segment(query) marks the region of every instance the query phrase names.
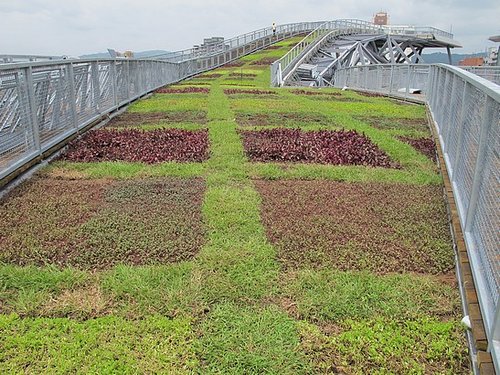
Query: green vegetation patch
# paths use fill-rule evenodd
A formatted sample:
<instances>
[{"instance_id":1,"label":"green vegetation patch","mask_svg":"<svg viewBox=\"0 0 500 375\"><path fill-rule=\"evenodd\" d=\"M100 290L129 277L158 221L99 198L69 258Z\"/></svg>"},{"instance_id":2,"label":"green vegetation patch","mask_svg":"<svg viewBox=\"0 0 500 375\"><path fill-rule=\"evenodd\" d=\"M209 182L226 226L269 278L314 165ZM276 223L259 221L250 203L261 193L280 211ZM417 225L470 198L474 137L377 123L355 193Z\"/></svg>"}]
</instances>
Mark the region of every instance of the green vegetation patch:
<instances>
[{"instance_id":1,"label":"green vegetation patch","mask_svg":"<svg viewBox=\"0 0 500 375\"><path fill-rule=\"evenodd\" d=\"M168 95L160 94L156 94L146 100L142 100L134 103L127 109L131 113L167 112L178 111L206 111L208 106L207 99L208 95L198 94L177 94L179 95L172 94Z\"/></svg>"},{"instance_id":2,"label":"green vegetation patch","mask_svg":"<svg viewBox=\"0 0 500 375\"><path fill-rule=\"evenodd\" d=\"M361 117L360 120L366 122L375 128L382 130L393 130L416 131L421 132L426 134L430 134L428 123L426 118L401 118L379 117L371 117Z\"/></svg>"},{"instance_id":3,"label":"green vegetation patch","mask_svg":"<svg viewBox=\"0 0 500 375\"><path fill-rule=\"evenodd\" d=\"M300 339L294 321L273 306L259 310L248 308L242 308L229 304L220 304L211 312L202 326L203 334L200 341L199 348L200 361L203 365L202 373L260 374L264 373L277 374L296 374L307 373L308 364L304 357L299 351Z\"/></svg>"},{"instance_id":4,"label":"green vegetation patch","mask_svg":"<svg viewBox=\"0 0 500 375\"><path fill-rule=\"evenodd\" d=\"M194 110L186 110L182 111L154 112L147 112L143 113L137 112L126 112L112 119L106 126L107 127L115 128L142 127L149 125L161 125L165 126L183 123L205 124L207 121L207 115L206 111Z\"/></svg>"},{"instance_id":5,"label":"green vegetation patch","mask_svg":"<svg viewBox=\"0 0 500 375\"><path fill-rule=\"evenodd\" d=\"M357 320L377 317L384 317L398 319L410 319L427 317L431 316L443 320L458 317L461 311L460 300L454 274L439 278L429 276L410 274L393 274L381 276L375 275L368 272L344 272L328 269L321 270L303 270L286 274L282 280L285 297L294 302L293 307L300 318L324 324L349 319Z\"/></svg>"},{"instance_id":6,"label":"green vegetation patch","mask_svg":"<svg viewBox=\"0 0 500 375\"><path fill-rule=\"evenodd\" d=\"M419 184L425 185L429 184L442 185L442 180L441 176L432 171L426 172L402 170L383 168L376 168L361 166L340 166L313 164L269 163L252 163L247 165L248 173L255 179L278 180L282 179L289 180L327 180L351 182L381 182L396 183Z\"/></svg>"},{"instance_id":7,"label":"green vegetation patch","mask_svg":"<svg viewBox=\"0 0 500 375\"><path fill-rule=\"evenodd\" d=\"M42 268L32 266L22 267L7 265L0 265L0 313L6 313L15 312L20 315L25 316L35 316L38 314L43 314L48 301L67 290L73 290L87 286L90 278L85 272L70 268L60 269L54 266Z\"/></svg>"},{"instance_id":8,"label":"green vegetation patch","mask_svg":"<svg viewBox=\"0 0 500 375\"><path fill-rule=\"evenodd\" d=\"M176 374L190 373L198 364L193 348L195 336L189 319L185 318L174 319L157 316L151 316L141 320L128 320L112 316L79 322L70 319L58 318L21 319L16 314L0 316L0 373L17 373L22 369L31 373L52 373L56 374L77 373L109 373L132 374L143 372Z\"/></svg>"},{"instance_id":9,"label":"green vegetation patch","mask_svg":"<svg viewBox=\"0 0 500 375\"><path fill-rule=\"evenodd\" d=\"M432 318L423 318L415 320L384 319L380 318L357 321L349 320L338 325L329 327L326 334L315 326L305 323L300 324L303 350L314 365L316 373L337 373L358 375L369 374L469 374L469 360L462 326L456 321L441 322Z\"/></svg>"}]
</instances>

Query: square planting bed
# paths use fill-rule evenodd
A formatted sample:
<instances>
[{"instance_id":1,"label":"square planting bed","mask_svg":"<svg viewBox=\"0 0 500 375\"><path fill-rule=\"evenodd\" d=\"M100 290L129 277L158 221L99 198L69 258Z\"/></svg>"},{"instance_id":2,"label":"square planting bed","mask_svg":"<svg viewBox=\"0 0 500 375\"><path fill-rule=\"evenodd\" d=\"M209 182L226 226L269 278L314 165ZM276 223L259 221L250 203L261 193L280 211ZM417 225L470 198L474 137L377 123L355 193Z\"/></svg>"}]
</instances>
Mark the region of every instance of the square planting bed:
<instances>
[{"instance_id":1,"label":"square planting bed","mask_svg":"<svg viewBox=\"0 0 500 375\"><path fill-rule=\"evenodd\" d=\"M300 96L307 97L311 99L318 100L334 101L341 102L363 102L362 100L350 97L343 96L342 93L334 92L311 91L299 89L301 90L292 90L291 93Z\"/></svg>"},{"instance_id":2,"label":"square planting bed","mask_svg":"<svg viewBox=\"0 0 500 375\"><path fill-rule=\"evenodd\" d=\"M149 124L167 123L181 123L186 122L202 124L207 124L207 112L203 111L170 111L168 112L146 112L142 113L134 112L127 112L118 116L113 118L106 126L107 128L120 127L118 128L124 127L137 126Z\"/></svg>"},{"instance_id":3,"label":"square planting bed","mask_svg":"<svg viewBox=\"0 0 500 375\"><path fill-rule=\"evenodd\" d=\"M313 96L335 96L339 97L343 95L339 92L325 92L317 90L313 91L311 91L300 89L295 89L297 90L293 90L290 92L296 95Z\"/></svg>"},{"instance_id":4,"label":"square planting bed","mask_svg":"<svg viewBox=\"0 0 500 375\"><path fill-rule=\"evenodd\" d=\"M424 118L397 118L375 117L360 117L359 120L366 122L375 128L382 130L404 130L419 131L429 133L428 121Z\"/></svg>"},{"instance_id":5,"label":"square planting bed","mask_svg":"<svg viewBox=\"0 0 500 375\"><path fill-rule=\"evenodd\" d=\"M239 95L248 95L262 97L266 98L273 97L277 97L278 95L276 92L268 90L250 89L224 89L224 93L230 97L236 96Z\"/></svg>"},{"instance_id":6,"label":"square planting bed","mask_svg":"<svg viewBox=\"0 0 500 375\"><path fill-rule=\"evenodd\" d=\"M276 57L264 57L260 59L255 61L251 61L250 65L259 66L266 66L270 65L279 59Z\"/></svg>"},{"instance_id":7,"label":"square planting bed","mask_svg":"<svg viewBox=\"0 0 500 375\"><path fill-rule=\"evenodd\" d=\"M235 78L253 78L257 77L257 74L251 73L242 73L234 72L229 74L228 77Z\"/></svg>"},{"instance_id":8,"label":"square planting bed","mask_svg":"<svg viewBox=\"0 0 500 375\"><path fill-rule=\"evenodd\" d=\"M209 158L209 143L207 130L191 131L176 129L164 129L148 131L133 129L120 130L106 129L90 131L81 138L70 143L67 150L62 154L61 159L74 162L124 161L129 162L142 162L150 164L173 161L182 162L200 162Z\"/></svg>"},{"instance_id":9,"label":"square planting bed","mask_svg":"<svg viewBox=\"0 0 500 375\"><path fill-rule=\"evenodd\" d=\"M424 137L418 138L404 137L402 136L397 138L410 145L415 149L426 156L431 160L435 162L437 161L436 150L436 146L434 140L431 138Z\"/></svg>"},{"instance_id":10,"label":"square planting bed","mask_svg":"<svg viewBox=\"0 0 500 375\"><path fill-rule=\"evenodd\" d=\"M248 113L238 112L236 115L236 122L241 126L282 126L305 125L334 125L331 120L329 120L327 116L319 114L298 112L286 112L274 113L270 112L260 113Z\"/></svg>"},{"instance_id":11,"label":"square planting bed","mask_svg":"<svg viewBox=\"0 0 500 375\"><path fill-rule=\"evenodd\" d=\"M241 131L245 150L249 160L257 162L297 162L342 165L362 165L376 167L399 168L398 164L390 159L388 155L380 149L367 137L354 131L313 131L307 132L295 129L273 129L258 131Z\"/></svg>"},{"instance_id":12,"label":"square planting bed","mask_svg":"<svg viewBox=\"0 0 500 375\"><path fill-rule=\"evenodd\" d=\"M245 62L240 60L235 60L233 61L225 64L220 68L228 68L241 67L245 65Z\"/></svg>"},{"instance_id":13,"label":"square planting bed","mask_svg":"<svg viewBox=\"0 0 500 375\"><path fill-rule=\"evenodd\" d=\"M61 180L46 178L35 178L17 189L0 203L0 262L21 265L45 265L72 266L84 269L105 269L120 263L136 265L158 264L188 260L197 254L204 242L204 231L201 208L205 186L202 179L155 179L135 181L83 180Z\"/></svg>"},{"instance_id":14,"label":"square planting bed","mask_svg":"<svg viewBox=\"0 0 500 375\"><path fill-rule=\"evenodd\" d=\"M169 87L163 87L155 91L155 93L168 94L191 94L196 93L207 94L210 92L210 88L192 87L173 87L175 88Z\"/></svg>"},{"instance_id":15,"label":"square planting bed","mask_svg":"<svg viewBox=\"0 0 500 375\"><path fill-rule=\"evenodd\" d=\"M257 181L256 186L262 197L262 217L269 239L277 247L280 259L286 268L326 267L341 270L367 270L378 273L409 272L436 274L452 272L454 265L454 257L445 208L442 199L442 187L398 184L366 183L345 183L329 181Z\"/></svg>"}]
</instances>

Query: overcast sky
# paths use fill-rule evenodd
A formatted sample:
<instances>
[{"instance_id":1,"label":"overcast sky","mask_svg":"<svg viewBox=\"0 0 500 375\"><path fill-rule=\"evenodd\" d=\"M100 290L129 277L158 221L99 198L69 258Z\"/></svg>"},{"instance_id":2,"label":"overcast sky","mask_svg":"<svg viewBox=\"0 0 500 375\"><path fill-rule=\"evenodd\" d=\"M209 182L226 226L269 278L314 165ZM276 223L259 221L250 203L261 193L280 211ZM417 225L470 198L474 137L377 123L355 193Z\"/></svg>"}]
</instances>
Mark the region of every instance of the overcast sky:
<instances>
[{"instance_id":1,"label":"overcast sky","mask_svg":"<svg viewBox=\"0 0 500 375\"><path fill-rule=\"evenodd\" d=\"M282 23L353 18L371 20L374 13L381 10L389 12L391 24L399 24L437 27L455 33L455 39L461 42L464 48L455 50L457 52L480 52L495 44L487 40L489 36L500 34L500 0L386 0L374 1L360 0L356 1L320 0L193 0L0 0L0 53L17 54L79 55L104 51L109 48L138 51L155 49L176 50L188 48L209 36L231 37L269 25L273 22Z\"/></svg>"}]
</instances>

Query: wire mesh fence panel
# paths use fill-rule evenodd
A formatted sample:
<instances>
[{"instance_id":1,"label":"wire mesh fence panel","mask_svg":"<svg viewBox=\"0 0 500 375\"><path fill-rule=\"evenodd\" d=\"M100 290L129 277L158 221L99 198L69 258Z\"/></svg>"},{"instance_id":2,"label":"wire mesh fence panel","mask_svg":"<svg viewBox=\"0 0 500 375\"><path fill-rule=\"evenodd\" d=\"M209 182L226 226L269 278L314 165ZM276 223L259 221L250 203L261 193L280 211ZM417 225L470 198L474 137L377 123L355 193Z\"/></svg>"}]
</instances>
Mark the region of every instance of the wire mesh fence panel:
<instances>
[{"instance_id":1,"label":"wire mesh fence panel","mask_svg":"<svg viewBox=\"0 0 500 375\"><path fill-rule=\"evenodd\" d=\"M462 140L460 150L458 150L458 161L456 169L452 170L452 178L457 189L458 197L458 203L461 208L460 212L463 220L465 220L465 215L470 201L477 156L479 141L481 122L482 117L481 112L486 100L486 95L474 86L469 93L470 98L463 128ZM443 139L445 144L448 142L448 139Z\"/></svg>"},{"instance_id":2,"label":"wire mesh fence panel","mask_svg":"<svg viewBox=\"0 0 500 375\"><path fill-rule=\"evenodd\" d=\"M458 68L441 64L431 66L402 64L390 66L389 91L397 95L404 95L413 88L420 89L424 92L436 126L448 171L451 179L461 224L464 233L486 329L492 355L497 369L500 361L500 303L499 299L500 277L500 198L500 86ZM348 86L357 89L363 89L387 93L387 84L381 84L381 79L374 79L377 75L387 80L387 66L379 65L368 69L364 67L353 67L339 70L335 72L334 82L336 87Z\"/></svg>"},{"instance_id":3,"label":"wire mesh fence panel","mask_svg":"<svg viewBox=\"0 0 500 375\"><path fill-rule=\"evenodd\" d=\"M482 168L482 176L479 188L479 195L476 210L470 232L473 234L477 249L485 249L478 252L481 262L484 267L483 271L489 288L493 305L498 306L499 300L500 278L500 254L498 249L500 242L500 215L499 210L500 206L499 202L500 184L500 156L499 152L500 148L500 120L500 103L496 103L492 108L494 121L491 125L487 135L488 142L486 148L484 159L479 167Z\"/></svg>"},{"instance_id":4,"label":"wire mesh fence panel","mask_svg":"<svg viewBox=\"0 0 500 375\"><path fill-rule=\"evenodd\" d=\"M33 131L33 124L32 113L28 97L27 75L25 70L8 70L0 72L0 167L2 170L37 153L37 149L35 135Z\"/></svg>"}]
</instances>

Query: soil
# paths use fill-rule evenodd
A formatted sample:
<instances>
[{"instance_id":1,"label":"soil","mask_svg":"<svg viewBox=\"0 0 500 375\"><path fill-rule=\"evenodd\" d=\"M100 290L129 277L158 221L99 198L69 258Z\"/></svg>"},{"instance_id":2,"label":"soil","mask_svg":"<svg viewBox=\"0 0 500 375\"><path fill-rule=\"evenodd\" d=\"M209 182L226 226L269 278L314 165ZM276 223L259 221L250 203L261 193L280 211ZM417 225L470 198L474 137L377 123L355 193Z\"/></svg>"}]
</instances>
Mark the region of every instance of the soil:
<instances>
[{"instance_id":1,"label":"soil","mask_svg":"<svg viewBox=\"0 0 500 375\"><path fill-rule=\"evenodd\" d=\"M383 94L375 93L370 92L356 91L356 93L362 96L367 97L384 97L384 95Z\"/></svg>"},{"instance_id":2,"label":"soil","mask_svg":"<svg viewBox=\"0 0 500 375\"><path fill-rule=\"evenodd\" d=\"M245 62L238 60L231 62L224 65L223 68L241 67L241 66L245 65Z\"/></svg>"},{"instance_id":3,"label":"soil","mask_svg":"<svg viewBox=\"0 0 500 375\"><path fill-rule=\"evenodd\" d=\"M272 45L264 49L264 51L269 50L276 50L282 48L281 46Z\"/></svg>"},{"instance_id":4,"label":"soil","mask_svg":"<svg viewBox=\"0 0 500 375\"><path fill-rule=\"evenodd\" d=\"M223 74L217 73L211 73L209 74L202 74L194 77L194 78L199 79L216 79L222 77Z\"/></svg>"},{"instance_id":5,"label":"soil","mask_svg":"<svg viewBox=\"0 0 500 375\"><path fill-rule=\"evenodd\" d=\"M230 72L229 77L233 77L242 78L240 77L246 78L250 78L257 77L257 74L249 73L231 73Z\"/></svg>"},{"instance_id":6,"label":"soil","mask_svg":"<svg viewBox=\"0 0 500 375\"><path fill-rule=\"evenodd\" d=\"M342 96L342 94L337 92L330 92L310 91L304 90L298 89L300 90L293 90L290 92L297 95L314 96Z\"/></svg>"},{"instance_id":7,"label":"soil","mask_svg":"<svg viewBox=\"0 0 500 375\"><path fill-rule=\"evenodd\" d=\"M446 274L454 269L453 250L442 197L442 186L430 186L371 183L346 183L330 181L256 181L256 186L263 199L262 216L269 240L277 247L280 259L285 269L332 267L341 270L367 270L382 274L388 273L413 272L424 274Z\"/></svg>"},{"instance_id":8,"label":"soil","mask_svg":"<svg viewBox=\"0 0 500 375\"><path fill-rule=\"evenodd\" d=\"M256 85L255 84L243 83L225 83L224 81L223 85L226 86L230 86L247 87L256 87Z\"/></svg>"}]
</instances>

